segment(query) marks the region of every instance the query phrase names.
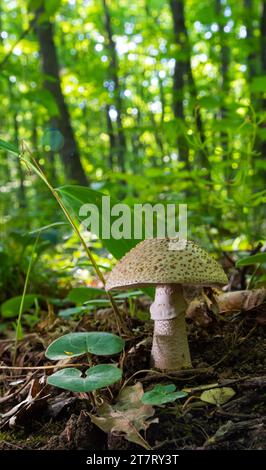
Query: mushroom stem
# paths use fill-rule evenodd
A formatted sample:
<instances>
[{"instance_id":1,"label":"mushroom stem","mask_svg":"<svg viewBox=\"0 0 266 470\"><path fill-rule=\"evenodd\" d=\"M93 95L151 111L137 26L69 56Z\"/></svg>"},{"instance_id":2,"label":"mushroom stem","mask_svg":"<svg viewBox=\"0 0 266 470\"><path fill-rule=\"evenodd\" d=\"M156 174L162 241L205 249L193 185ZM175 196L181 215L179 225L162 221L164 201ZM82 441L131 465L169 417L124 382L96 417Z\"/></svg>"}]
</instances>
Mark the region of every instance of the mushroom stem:
<instances>
[{"instance_id":1,"label":"mushroom stem","mask_svg":"<svg viewBox=\"0 0 266 470\"><path fill-rule=\"evenodd\" d=\"M151 318L155 321L151 359L152 366L164 370L178 370L187 367L191 367L191 362L188 342L186 328L185 313L187 304L184 299L182 285L161 285L156 288L155 300L151 306Z\"/></svg>"}]
</instances>

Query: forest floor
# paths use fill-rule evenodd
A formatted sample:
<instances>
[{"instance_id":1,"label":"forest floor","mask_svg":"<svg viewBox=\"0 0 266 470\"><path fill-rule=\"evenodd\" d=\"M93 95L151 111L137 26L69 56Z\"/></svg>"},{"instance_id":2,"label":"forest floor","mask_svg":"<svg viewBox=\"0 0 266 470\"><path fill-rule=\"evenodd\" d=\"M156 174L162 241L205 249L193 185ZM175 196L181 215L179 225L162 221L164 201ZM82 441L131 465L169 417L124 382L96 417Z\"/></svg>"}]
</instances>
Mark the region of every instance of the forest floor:
<instances>
[{"instance_id":1,"label":"forest floor","mask_svg":"<svg viewBox=\"0 0 266 470\"><path fill-rule=\"evenodd\" d=\"M44 356L44 350L53 339L70 331L107 331L117 333L116 325L109 309L103 309L90 316L85 316L77 322L48 317L37 325L34 333L26 333L19 344L16 366L22 369L3 369L12 365L13 339L0 339L1 377L4 384L0 401L2 412L0 424L0 450L25 449L75 449L98 450L102 449L140 451L143 447L162 451L181 449L262 449L266 441L266 380L265 327L257 322L254 308L251 315L232 314L214 321L206 328L188 320L189 341L194 369L166 374L149 370L149 362L153 323L127 316L127 323L131 332L126 338L126 352L122 358L124 386L133 386L137 383L146 390L157 384L175 383L178 390L187 389L188 397L154 408L152 419L142 416L145 430L137 431L138 439L144 439L142 447L126 439L126 435L118 431L104 432L92 422L91 417L97 415L97 409L93 406L87 394L73 393L46 385L44 377L54 369L29 369L33 367L52 366ZM230 387L236 393L223 403L211 404L201 400L201 393L210 388ZM121 384L116 384L109 389L101 390L96 397L96 401L116 402ZM147 309L147 301L138 299L139 308ZM259 313L266 310L265 303ZM124 314L128 315L125 303ZM83 362L79 359L71 362Z\"/></svg>"}]
</instances>

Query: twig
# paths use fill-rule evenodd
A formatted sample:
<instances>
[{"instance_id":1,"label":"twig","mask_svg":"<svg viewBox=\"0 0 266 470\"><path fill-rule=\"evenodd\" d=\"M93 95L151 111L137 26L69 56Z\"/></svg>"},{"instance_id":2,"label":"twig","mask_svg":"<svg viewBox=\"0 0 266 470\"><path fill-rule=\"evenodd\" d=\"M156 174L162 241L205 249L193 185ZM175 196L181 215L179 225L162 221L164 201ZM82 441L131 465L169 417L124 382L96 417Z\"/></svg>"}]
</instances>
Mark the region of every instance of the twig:
<instances>
[{"instance_id":1,"label":"twig","mask_svg":"<svg viewBox=\"0 0 266 470\"><path fill-rule=\"evenodd\" d=\"M75 364L68 364L58 365L58 364L47 366L31 366L33 367L27 366L0 366L0 369L19 370L23 369L24 370L41 370L58 368L73 367L88 367L88 364L77 364L73 363Z\"/></svg>"},{"instance_id":2,"label":"twig","mask_svg":"<svg viewBox=\"0 0 266 470\"><path fill-rule=\"evenodd\" d=\"M235 423L231 421L229 421L225 424L218 428L218 429L214 435L207 439L203 446L204 449L219 442L226 440L231 436L238 432L243 431L246 433L248 430L255 429L262 425L266 422L266 418L262 417L261 419L253 419L247 420L240 422Z\"/></svg>"},{"instance_id":3,"label":"twig","mask_svg":"<svg viewBox=\"0 0 266 470\"><path fill-rule=\"evenodd\" d=\"M164 377L170 377L163 373L159 371L148 369L145 369L138 371L131 375L123 384L120 390L121 391L132 379L134 377L139 374L147 372L152 372L159 375L164 375Z\"/></svg>"},{"instance_id":4,"label":"twig","mask_svg":"<svg viewBox=\"0 0 266 470\"><path fill-rule=\"evenodd\" d=\"M23 450L23 447L21 447L17 445L7 441L3 440L1 442L6 445L11 447L15 449Z\"/></svg>"},{"instance_id":5,"label":"twig","mask_svg":"<svg viewBox=\"0 0 266 470\"><path fill-rule=\"evenodd\" d=\"M12 398L13 398L23 391L27 386L30 382L34 376L35 374L34 372L23 384L23 385L14 392L6 396L2 397L0 397L0 404L2 404L8 401Z\"/></svg>"},{"instance_id":6,"label":"twig","mask_svg":"<svg viewBox=\"0 0 266 470\"><path fill-rule=\"evenodd\" d=\"M242 419L259 419L261 416L257 414L252 413L246 414L242 413L230 412L224 410L219 407L215 410L215 414L222 416L235 418Z\"/></svg>"}]
</instances>

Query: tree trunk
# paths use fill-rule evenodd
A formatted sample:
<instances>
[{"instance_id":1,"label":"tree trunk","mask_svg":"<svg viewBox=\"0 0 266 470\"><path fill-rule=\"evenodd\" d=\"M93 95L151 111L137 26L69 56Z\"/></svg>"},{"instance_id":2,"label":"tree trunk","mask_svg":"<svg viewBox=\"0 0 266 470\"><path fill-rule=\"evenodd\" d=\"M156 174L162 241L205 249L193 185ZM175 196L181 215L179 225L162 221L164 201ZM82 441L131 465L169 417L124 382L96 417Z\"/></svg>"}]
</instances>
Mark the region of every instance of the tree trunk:
<instances>
[{"instance_id":1,"label":"tree trunk","mask_svg":"<svg viewBox=\"0 0 266 470\"><path fill-rule=\"evenodd\" d=\"M24 182L24 174L22 166L20 159L16 155L16 165L18 176L19 182L18 201L19 207L23 208L26 207L26 198ZM17 114L15 112L13 117L14 131L14 141L16 146L19 147L19 131L17 118Z\"/></svg>"},{"instance_id":2,"label":"tree trunk","mask_svg":"<svg viewBox=\"0 0 266 470\"><path fill-rule=\"evenodd\" d=\"M226 35L223 30L225 22L224 17L223 5L222 0L216 0L216 12L217 16L218 30L220 50L220 81L219 86L222 91L223 95L223 101L229 92L229 86L228 73L230 57L230 51L226 41L227 41ZM224 169L225 174L225 178L228 182L232 177L232 171L231 166L230 155L228 155L228 133L224 131L221 131L220 136L220 143L223 150L224 158L225 162L227 159L228 166ZM221 120L225 119L227 115L227 111L226 107L223 103L219 112L219 116ZM230 189L228 186L228 190Z\"/></svg>"},{"instance_id":3,"label":"tree trunk","mask_svg":"<svg viewBox=\"0 0 266 470\"><path fill-rule=\"evenodd\" d=\"M112 121L110 117L110 106L106 104L105 110L106 114L107 130L109 138L109 157L108 162L110 170L111 168L113 170L116 145L116 140L113 127Z\"/></svg>"},{"instance_id":4,"label":"tree trunk","mask_svg":"<svg viewBox=\"0 0 266 470\"><path fill-rule=\"evenodd\" d=\"M109 7L106 0L102 0L104 13L104 19L107 38L107 47L109 52L110 64L110 68L111 78L113 82L114 88L115 103L117 114L117 149L118 163L121 171L125 173L125 156L127 148L126 144L126 140L123 127L122 118L122 107L121 90L118 73L118 64L115 43L113 39L113 35Z\"/></svg>"},{"instance_id":5,"label":"tree trunk","mask_svg":"<svg viewBox=\"0 0 266 470\"><path fill-rule=\"evenodd\" d=\"M40 24L36 22L35 30L38 38L42 63L42 70L46 77L43 87L51 93L59 109L59 116L55 117L54 121L63 138L63 144L60 150L60 156L68 178L82 184L86 185L88 181L81 163L78 147L76 142L71 124L69 112L62 92L59 74L59 66L53 34L53 26L50 21L46 20ZM41 8L36 14L38 15L42 12Z\"/></svg>"},{"instance_id":6,"label":"tree trunk","mask_svg":"<svg viewBox=\"0 0 266 470\"><path fill-rule=\"evenodd\" d=\"M247 62L248 74L249 81L251 81L257 73L256 73L258 61L256 51L252 44L254 39L253 28L254 30L252 23L254 15L253 11L254 9L254 4L252 0L244 0L245 16L244 21L246 26L247 36L246 36L248 48Z\"/></svg>"},{"instance_id":7,"label":"tree trunk","mask_svg":"<svg viewBox=\"0 0 266 470\"><path fill-rule=\"evenodd\" d=\"M184 97L185 77L187 69L186 59L180 58L175 60L174 74L173 79L173 109L175 118L184 122L185 118L184 107ZM173 22L176 45L183 51L186 46L186 33L184 17L184 6L182 0L170 0L170 5L173 18ZM185 163L186 168L189 166L188 159L189 147L183 132L177 137L177 142L179 154L179 160Z\"/></svg>"},{"instance_id":8,"label":"tree trunk","mask_svg":"<svg viewBox=\"0 0 266 470\"><path fill-rule=\"evenodd\" d=\"M169 0L172 14L176 45L178 46L178 50L182 52L182 57L175 60L173 91L173 102L174 114L176 118L184 121L185 117L184 106L184 88L187 83L190 95L196 105L195 108L195 121L196 127L201 143L204 144L205 139L202 120L200 110L197 104L197 92L191 65L191 55L188 34L185 22L184 4L184 0ZM188 160L189 146L183 133L178 139L178 144L180 155L180 160L185 162L187 167L189 167ZM205 153L202 149L199 153L200 164L208 168L209 164Z\"/></svg>"}]
</instances>

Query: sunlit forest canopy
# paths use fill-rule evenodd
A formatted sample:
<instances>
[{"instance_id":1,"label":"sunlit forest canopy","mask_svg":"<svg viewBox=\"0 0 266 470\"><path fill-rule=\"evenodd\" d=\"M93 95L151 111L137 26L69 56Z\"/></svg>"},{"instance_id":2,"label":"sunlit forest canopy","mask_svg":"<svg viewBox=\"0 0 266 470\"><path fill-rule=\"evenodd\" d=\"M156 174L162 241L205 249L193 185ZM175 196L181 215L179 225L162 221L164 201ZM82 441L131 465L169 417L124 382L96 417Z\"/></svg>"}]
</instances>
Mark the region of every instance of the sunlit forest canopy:
<instances>
[{"instance_id":1,"label":"sunlit forest canopy","mask_svg":"<svg viewBox=\"0 0 266 470\"><path fill-rule=\"evenodd\" d=\"M262 238L264 229L266 150L266 2L262 0L243 0L236 2L225 0L132 0L35 0L0 0L0 81L1 87L0 138L32 153L53 185L77 184L84 185L132 205L137 203L188 203L188 234L210 249L249 250ZM3 244L17 251L20 236L44 225L65 220L40 179L33 174L10 152L1 150L1 193L3 212ZM44 235L55 243L64 237L71 246L70 233L65 225ZM70 248L59 245L58 258ZM80 258L77 251L74 263Z\"/></svg>"}]
</instances>

